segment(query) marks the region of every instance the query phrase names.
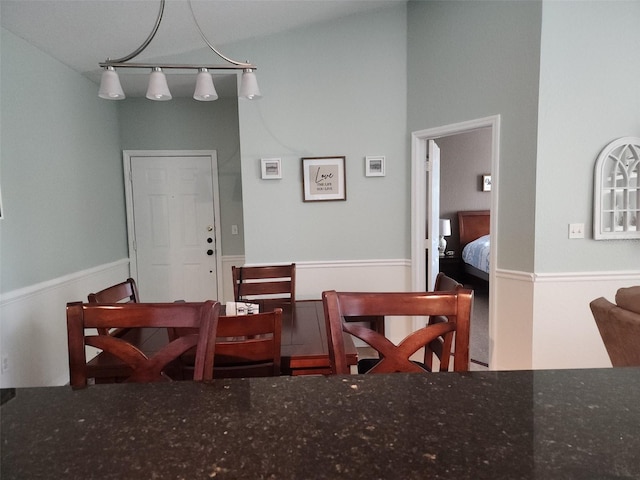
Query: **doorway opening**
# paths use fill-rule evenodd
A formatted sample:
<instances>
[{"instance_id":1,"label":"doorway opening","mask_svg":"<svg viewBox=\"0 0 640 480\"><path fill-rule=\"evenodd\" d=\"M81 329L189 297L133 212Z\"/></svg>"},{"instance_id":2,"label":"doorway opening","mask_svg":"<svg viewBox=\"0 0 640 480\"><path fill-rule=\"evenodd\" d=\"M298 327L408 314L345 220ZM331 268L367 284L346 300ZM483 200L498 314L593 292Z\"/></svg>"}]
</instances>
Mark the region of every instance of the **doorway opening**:
<instances>
[{"instance_id":1,"label":"doorway opening","mask_svg":"<svg viewBox=\"0 0 640 480\"><path fill-rule=\"evenodd\" d=\"M493 353L495 337L493 333L496 327L494 315L495 307L495 290L492 286L492 280L495 276L498 241L497 237L499 164L500 115L478 119L419 131L412 133L412 197L411 226L412 272L412 288L416 291L426 290L432 287L439 268L439 253L436 247L439 231L440 160L437 156L428 159L429 145L440 138L467 133L480 129L489 129L491 138L491 176L492 180L490 230L491 235L490 258L495 259L490 264L488 306L488 352L489 364Z\"/></svg>"}]
</instances>

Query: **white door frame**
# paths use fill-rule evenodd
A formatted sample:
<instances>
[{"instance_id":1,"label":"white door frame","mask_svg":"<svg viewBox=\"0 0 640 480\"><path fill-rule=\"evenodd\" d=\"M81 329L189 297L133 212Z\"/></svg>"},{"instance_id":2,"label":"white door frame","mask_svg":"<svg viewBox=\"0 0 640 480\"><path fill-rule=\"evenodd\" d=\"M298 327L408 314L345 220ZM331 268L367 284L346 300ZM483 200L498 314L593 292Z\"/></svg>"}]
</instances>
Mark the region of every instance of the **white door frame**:
<instances>
[{"instance_id":1,"label":"white door frame","mask_svg":"<svg viewBox=\"0 0 640 480\"><path fill-rule=\"evenodd\" d=\"M441 137L464 133L481 128L490 127L492 131L491 164L492 185L490 231L492 234L490 248L490 257L489 308L489 333L490 339L495 338L494 331L495 288L492 287L495 276L498 244L497 226L498 216L499 155L500 147L500 115L496 115L478 119L412 132L411 137L412 184L411 199L411 243L412 265L412 290L417 291L426 291L425 223L426 215L426 196L427 192L425 162L428 141ZM490 359L494 345L490 341L489 350Z\"/></svg>"},{"instance_id":2,"label":"white door frame","mask_svg":"<svg viewBox=\"0 0 640 480\"><path fill-rule=\"evenodd\" d=\"M217 160L217 150L123 150L123 163L125 183L125 192L128 242L130 265L130 274L137 282L137 265L136 256L131 253L135 251L133 196L131 169L131 157L161 157L200 156L209 157L211 161L214 210L214 235L216 248L215 253L217 285L217 298L223 299L223 278L221 254L221 233L219 187Z\"/></svg>"}]
</instances>

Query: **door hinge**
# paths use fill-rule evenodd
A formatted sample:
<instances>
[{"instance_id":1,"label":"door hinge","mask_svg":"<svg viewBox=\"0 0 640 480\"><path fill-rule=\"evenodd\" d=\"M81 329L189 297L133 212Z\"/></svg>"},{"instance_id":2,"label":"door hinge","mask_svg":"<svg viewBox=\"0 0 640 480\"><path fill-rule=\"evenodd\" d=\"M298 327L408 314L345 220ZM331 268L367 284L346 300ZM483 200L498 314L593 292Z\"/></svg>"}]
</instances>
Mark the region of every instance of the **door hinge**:
<instances>
[{"instance_id":1,"label":"door hinge","mask_svg":"<svg viewBox=\"0 0 640 480\"><path fill-rule=\"evenodd\" d=\"M431 163L427 158L425 161L425 170L428 172L432 171L431 170Z\"/></svg>"}]
</instances>

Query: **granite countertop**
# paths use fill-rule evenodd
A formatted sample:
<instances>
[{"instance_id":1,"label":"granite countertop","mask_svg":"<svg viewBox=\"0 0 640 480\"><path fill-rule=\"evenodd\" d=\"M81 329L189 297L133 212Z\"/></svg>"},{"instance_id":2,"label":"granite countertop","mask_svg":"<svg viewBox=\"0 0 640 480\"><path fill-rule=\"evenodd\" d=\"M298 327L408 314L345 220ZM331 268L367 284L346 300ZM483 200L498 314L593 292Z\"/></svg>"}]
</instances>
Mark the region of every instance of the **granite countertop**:
<instances>
[{"instance_id":1,"label":"granite countertop","mask_svg":"<svg viewBox=\"0 0 640 480\"><path fill-rule=\"evenodd\" d=\"M128 479L367 479L586 479L640 478L640 368L615 369L338 376L290 377L214 381L209 383L188 382L100 385L74 391L67 387L16 389L16 396L1 407L1 479L71 478Z\"/></svg>"}]
</instances>

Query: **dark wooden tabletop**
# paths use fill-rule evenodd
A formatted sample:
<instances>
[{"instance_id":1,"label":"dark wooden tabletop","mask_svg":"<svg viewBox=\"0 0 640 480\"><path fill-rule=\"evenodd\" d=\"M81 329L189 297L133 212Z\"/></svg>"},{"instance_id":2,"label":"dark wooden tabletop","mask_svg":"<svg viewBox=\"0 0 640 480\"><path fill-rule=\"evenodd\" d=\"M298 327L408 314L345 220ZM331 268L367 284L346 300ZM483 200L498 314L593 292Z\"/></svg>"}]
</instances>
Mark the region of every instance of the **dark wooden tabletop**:
<instances>
[{"instance_id":1,"label":"dark wooden tabletop","mask_svg":"<svg viewBox=\"0 0 640 480\"><path fill-rule=\"evenodd\" d=\"M210 382L183 382L95 385L77 391L67 387L16 389L15 396L0 407L0 475L3 480L22 479L274 479L297 480L447 479L500 480L533 479L640 479L640 402L640 368L610 368L603 369L315 376L214 380Z\"/></svg>"},{"instance_id":2,"label":"dark wooden tabletop","mask_svg":"<svg viewBox=\"0 0 640 480\"><path fill-rule=\"evenodd\" d=\"M282 340L282 373L286 375L324 374L330 373L329 356L323 306L320 300L295 301L292 309L291 304L277 305L283 309ZM168 342L167 329L146 328L132 330L125 333L123 338L137 346L147 355L157 351ZM126 375L125 368L119 360L109 354L100 354L89 362L87 366L89 377L110 379ZM345 334L345 341L348 348L348 358L351 365L357 364L357 352L351 337Z\"/></svg>"}]
</instances>

